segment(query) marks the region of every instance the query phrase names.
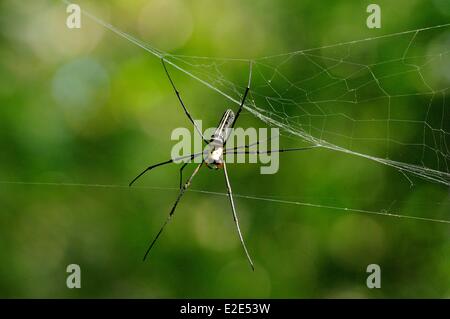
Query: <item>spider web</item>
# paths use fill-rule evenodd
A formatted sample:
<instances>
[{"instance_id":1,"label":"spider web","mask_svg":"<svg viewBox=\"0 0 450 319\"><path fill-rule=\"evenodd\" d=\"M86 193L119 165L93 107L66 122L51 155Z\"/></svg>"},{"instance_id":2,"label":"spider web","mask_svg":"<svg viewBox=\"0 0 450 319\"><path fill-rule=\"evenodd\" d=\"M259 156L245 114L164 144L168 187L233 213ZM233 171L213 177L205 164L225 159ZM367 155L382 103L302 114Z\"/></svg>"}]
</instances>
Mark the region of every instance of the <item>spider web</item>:
<instances>
[{"instance_id":1,"label":"spider web","mask_svg":"<svg viewBox=\"0 0 450 319\"><path fill-rule=\"evenodd\" d=\"M236 79L235 74L248 74L250 62L252 66L251 91L244 107L251 113L269 125L279 127L286 134L322 147L362 157L393 167L404 173L410 173L427 180L450 186L449 160L450 156L450 110L448 104L450 55L450 24L436 26L388 35L254 59L232 59L173 55L159 51L93 16L85 13L97 22L166 61L174 67L238 104L245 89L246 80Z\"/></svg>"},{"instance_id":2,"label":"spider web","mask_svg":"<svg viewBox=\"0 0 450 319\"><path fill-rule=\"evenodd\" d=\"M450 108L449 103L450 71L450 23L392 34L253 59L217 58L196 56L174 55L160 51L83 10L85 15L104 27L160 58L164 58L166 63L222 95L233 103L240 104L251 69L251 90L243 108L270 126L280 127L282 134L325 148L365 158L394 168L406 175L411 174L429 181L450 186Z\"/></svg>"},{"instance_id":3,"label":"spider web","mask_svg":"<svg viewBox=\"0 0 450 319\"><path fill-rule=\"evenodd\" d=\"M450 111L448 103L450 55L450 26L446 25L411 31L377 38L355 41L250 60L240 59L222 59L168 55L163 56L181 70L208 85L234 102L238 103L245 88L245 80L235 81L231 71L240 68L243 72L252 63L252 79L251 90L245 106L247 110L269 125L279 127L286 134L322 147L366 158L395 168L404 173L410 173L430 181L450 185L449 163L450 155Z\"/></svg>"}]
</instances>

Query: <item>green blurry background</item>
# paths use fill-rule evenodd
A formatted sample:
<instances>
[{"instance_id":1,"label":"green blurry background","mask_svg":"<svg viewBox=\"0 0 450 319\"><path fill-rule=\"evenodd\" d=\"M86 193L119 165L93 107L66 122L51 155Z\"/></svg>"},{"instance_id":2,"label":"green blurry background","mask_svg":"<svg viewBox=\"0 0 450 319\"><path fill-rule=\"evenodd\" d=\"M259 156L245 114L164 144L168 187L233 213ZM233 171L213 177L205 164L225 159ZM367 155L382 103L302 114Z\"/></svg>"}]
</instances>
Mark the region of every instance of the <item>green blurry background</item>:
<instances>
[{"instance_id":1,"label":"green blurry background","mask_svg":"<svg viewBox=\"0 0 450 319\"><path fill-rule=\"evenodd\" d=\"M176 214L146 263L140 262L148 244L166 217L178 191L165 189L16 184L6 182L124 185L143 167L170 158L172 129L188 124L166 79L158 59L84 18L81 30L68 30L65 26L65 6L57 1L19 1L5 0L0 3L0 213L0 297L145 297L289 297L450 297L450 226L442 224L237 198L236 202L244 236L257 269L251 272L239 243L227 197L188 192L180 204ZM227 57L256 57L445 23L450 20L449 1L377 1L382 7L382 30L369 30L365 25L367 1L230 1L182 0L119 1L80 1L102 18L160 49L179 54ZM433 218L450 219L449 191L447 187L416 180L414 188L395 170L363 159L329 151L321 150L281 156L279 174L259 175L259 164L228 165L234 193L375 211L392 208L398 213ZM177 84L194 117L204 119L207 127L214 125L230 102L175 71ZM139 182L139 186L177 187L179 166L173 165L156 170ZM222 172L202 170L191 187L197 189L225 192ZM72 263L80 264L82 272L82 289L69 290L66 286L66 266ZM382 271L382 289L369 290L366 286L366 266L373 263L380 264ZM243 127L265 125L246 113L240 120ZM299 140L281 139L281 146L299 146Z\"/></svg>"}]
</instances>

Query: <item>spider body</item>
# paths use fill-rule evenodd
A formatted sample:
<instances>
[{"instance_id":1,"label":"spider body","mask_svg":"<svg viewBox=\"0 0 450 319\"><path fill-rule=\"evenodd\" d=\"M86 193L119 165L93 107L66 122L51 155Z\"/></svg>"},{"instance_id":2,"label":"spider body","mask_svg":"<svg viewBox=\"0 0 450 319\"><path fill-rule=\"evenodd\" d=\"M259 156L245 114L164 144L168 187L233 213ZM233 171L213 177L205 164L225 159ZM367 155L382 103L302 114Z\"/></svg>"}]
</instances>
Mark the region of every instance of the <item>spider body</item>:
<instances>
[{"instance_id":1,"label":"spider body","mask_svg":"<svg viewBox=\"0 0 450 319\"><path fill-rule=\"evenodd\" d=\"M217 170L223 168L223 163L224 147L230 135L235 116L233 111L231 109L227 109L223 115L221 120L214 133L209 141L208 146L210 148L205 158L205 163L208 168Z\"/></svg>"}]
</instances>

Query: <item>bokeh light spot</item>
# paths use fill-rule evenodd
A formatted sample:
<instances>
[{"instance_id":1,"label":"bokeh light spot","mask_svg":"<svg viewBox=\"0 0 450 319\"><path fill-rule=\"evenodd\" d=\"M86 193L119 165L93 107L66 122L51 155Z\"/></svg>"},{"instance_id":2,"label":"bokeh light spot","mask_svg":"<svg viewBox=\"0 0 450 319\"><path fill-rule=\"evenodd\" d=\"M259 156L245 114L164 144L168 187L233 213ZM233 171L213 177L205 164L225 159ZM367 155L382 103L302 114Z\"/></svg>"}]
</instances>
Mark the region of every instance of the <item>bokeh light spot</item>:
<instances>
[{"instance_id":1,"label":"bokeh light spot","mask_svg":"<svg viewBox=\"0 0 450 319\"><path fill-rule=\"evenodd\" d=\"M99 63L92 59L88 58L80 58L62 66L56 73L53 79L52 88L52 93L54 98L62 107L80 111L85 110L89 107L97 108L102 99L100 95L105 95L109 90L109 77L106 71Z\"/></svg>"},{"instance_id":2,"label":"bokeh light spot","mask_svg":"<svg viewBox=\"0 0 450 319\"><path fill-rule=\"evenodd\" d=\"M143 10L139 18L139 29L143 38L157 48L167 51L176 49L181 47L190 39L193 29L193 21L191 13L189 9L183 2L176 0L155 0L150 2Z\"/></svg>"}]
</instances>

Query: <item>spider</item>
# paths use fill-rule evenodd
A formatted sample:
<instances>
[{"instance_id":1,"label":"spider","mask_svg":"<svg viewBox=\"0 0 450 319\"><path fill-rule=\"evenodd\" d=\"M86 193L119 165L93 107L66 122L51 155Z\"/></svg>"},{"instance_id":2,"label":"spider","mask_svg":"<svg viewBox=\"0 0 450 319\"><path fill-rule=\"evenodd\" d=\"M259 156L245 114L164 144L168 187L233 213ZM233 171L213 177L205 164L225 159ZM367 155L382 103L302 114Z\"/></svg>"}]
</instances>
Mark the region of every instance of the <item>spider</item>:
<instances>
[{"instance_id":1,"label":"spider","mask_svg":"<svg viewBox=\"0 0 450 319\"><path fill-rule=\"evenodd\" d=\"M143 175L154 168L175 162L179 160L186 159L192 160L200 155L204 154L203 160L195 169L187 180L183 185L182 173L184 169L190 162L185 162L180 169L180 190L167 218L149 246L144 256L143 260L145 261L148 255L166 226L172 218L175 212L176 208L182 197L190 185L193 179L203 165L205 165L209 168L215 170L223 169L228 196L231 206L232 213L240 241L248 261L254 272L254 264L246 246L240 229L239 222L233 197L226 164L223 156L228 153L233 154L238 154L238 148L248 148L253 145L247 145L230 149L224 149L231 131L233 129L242 110L249 92L252 76L252 64L250 61L250 67L248 83L236 114L230 109L226 110L212 136L208 139L206 139L193 119L186 107L174 83L166 66L164 56L161 60L166 75L180 104L189 120L193 124L195 129L200 135L209 150L207 153L203 152L172 159L149 166L132 180L129 185L130 187ZM276 152L300 151L313 148L318 146L310 146L308 147L279 149L277 150L257 151L257 154ZM244 154L252 154L249 150L240 152Z\"/></svg>"}]
</instances>

